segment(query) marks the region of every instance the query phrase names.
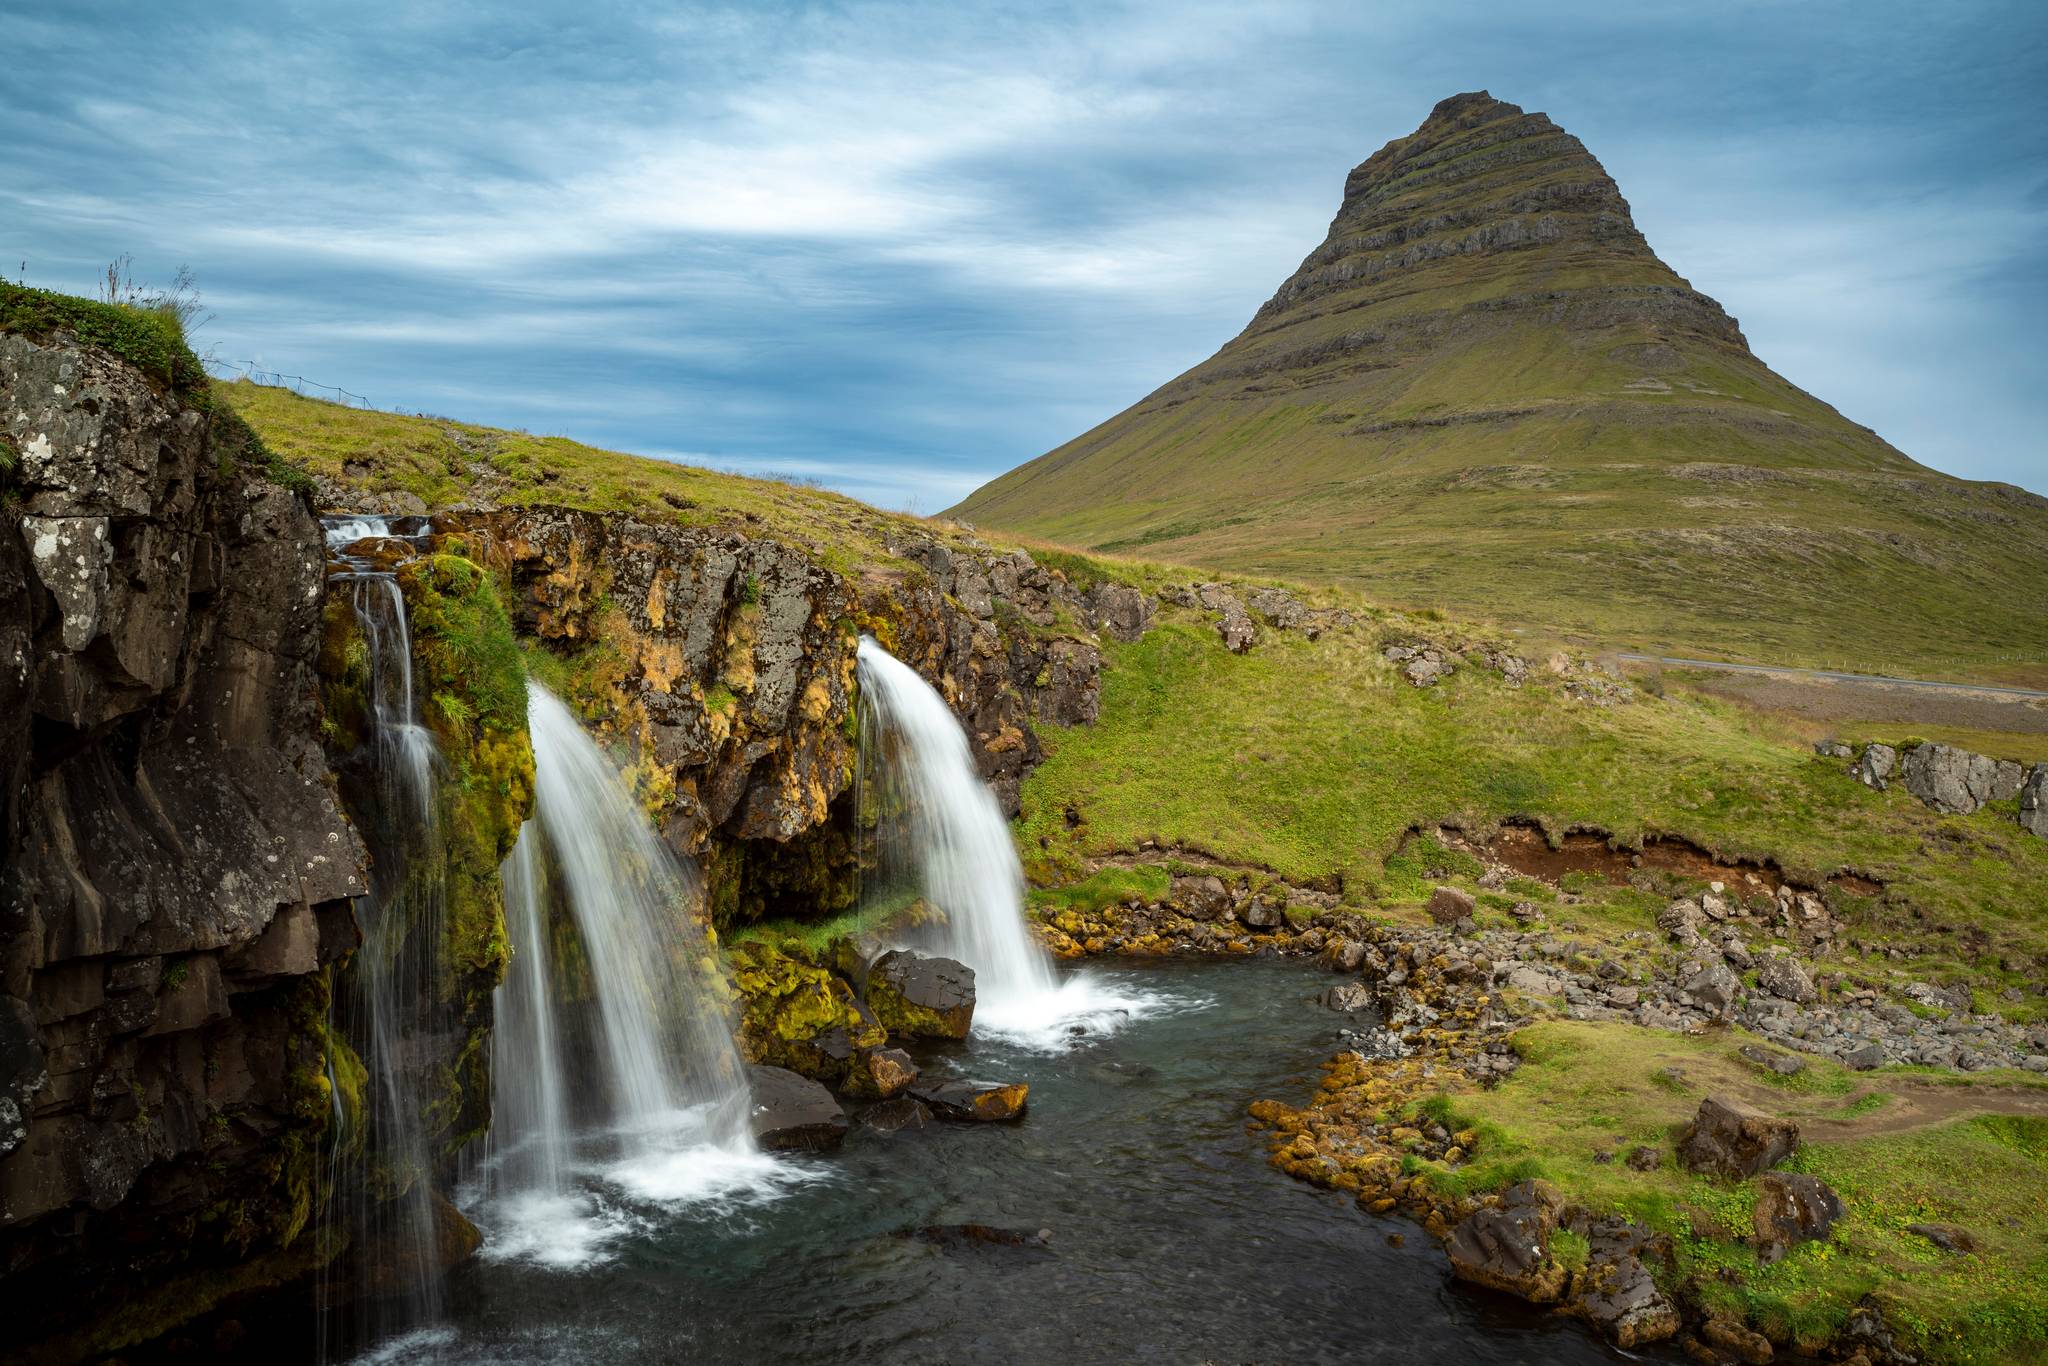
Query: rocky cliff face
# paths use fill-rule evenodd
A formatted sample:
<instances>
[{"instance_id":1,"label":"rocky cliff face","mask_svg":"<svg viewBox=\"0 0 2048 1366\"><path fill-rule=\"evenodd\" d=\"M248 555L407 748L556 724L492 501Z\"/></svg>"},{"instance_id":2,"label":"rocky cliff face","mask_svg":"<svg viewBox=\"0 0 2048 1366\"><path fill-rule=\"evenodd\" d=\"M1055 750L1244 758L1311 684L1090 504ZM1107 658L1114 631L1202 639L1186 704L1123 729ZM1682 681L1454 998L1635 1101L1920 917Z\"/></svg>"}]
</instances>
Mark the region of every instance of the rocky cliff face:
<instances>
[{"instance_id":1,"label":"rocky cliff face","mask_svg":"<svg viewBox=\"0 0 2048 1366\"><path fill-rule=\"evenodd\" d=\"M163 387L117 356L66 337L0 333L0 416L12 471L0 475L0 851L0 1292L13 1322L107 1346L151 1334L233 1289L304 1265L316 1253L304 1235L318 1189L317 1146L330 1106L321 1057L330 964L355 942L349 898L361 891L362 848L334 804L320 747L315 670L323 572L319 529L299 497L242 469L199 392Z\"/></svg>"},{"instance_id":2,"label":"rocky cliff face","mask_svg":"<svg viewBox=\"0 0 2048 1366\"><path fill-rule=\"evenodd\" d=\"M814 918L851 907L857 854L851 799L857 750L854 698L855 648L867 632L934 681L963 718L984 773L1013 813L1022 777L1041 754L1034 726L1092 721L1100 688L1096 629L1129 638L1149 622L1151 607L1136 590L1103 584L1085 593L1022 554L956 553L932 541L898 547L908 567L845 574L792 546L731 531L679 527L557 508L442 516L435 526L508 575L517 625L559 661L557 683L611 738L632 743L640 761L635 775L671 842L704 864L715 918L722 924L769 915Z\"/></svg>"}]
</instances>

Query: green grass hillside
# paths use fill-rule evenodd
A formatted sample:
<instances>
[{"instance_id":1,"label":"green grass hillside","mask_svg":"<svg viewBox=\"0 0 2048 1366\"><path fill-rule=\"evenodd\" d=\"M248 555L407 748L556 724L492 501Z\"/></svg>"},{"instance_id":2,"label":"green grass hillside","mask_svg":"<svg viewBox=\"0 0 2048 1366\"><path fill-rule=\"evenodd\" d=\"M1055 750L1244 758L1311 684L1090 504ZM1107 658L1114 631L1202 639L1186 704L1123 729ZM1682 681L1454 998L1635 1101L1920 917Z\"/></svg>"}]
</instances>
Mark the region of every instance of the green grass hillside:
<instances>
[{"instance_id":1,"label":"green grass hillside","mask_svg":"<svg viewBox=\"0 0 2048 1366\"><path fill-rule=\"evenodd\" d=\"M1619 191L1585 147L1543 116L1477 94L1445 101L1413 136L1395 141L1353 172L1329 236L1243 332L1213 357L1086 434L975 491L952 516L1105 551L1358 587L1381 601L1439 606L1653 651L1973 676L2048 657L2048 501L2010 486L1958 480L1925 468L1774 373L1750 351L1734 321L1658 259L1635 228Z\"/></svg>"}]
</instances>

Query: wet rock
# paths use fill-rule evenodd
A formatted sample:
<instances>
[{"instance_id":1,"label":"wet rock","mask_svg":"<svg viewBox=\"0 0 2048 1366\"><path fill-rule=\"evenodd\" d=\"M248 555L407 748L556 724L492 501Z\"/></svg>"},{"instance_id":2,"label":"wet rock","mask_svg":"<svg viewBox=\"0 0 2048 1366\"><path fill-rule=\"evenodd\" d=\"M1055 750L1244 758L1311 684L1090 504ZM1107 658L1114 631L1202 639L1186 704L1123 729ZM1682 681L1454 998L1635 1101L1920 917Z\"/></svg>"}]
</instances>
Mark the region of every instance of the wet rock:
<instances>
[{"instance_id":1,"label":"wet rock","mask_svg":"<svg viewBox=\"0 0 2048 1366\"><path fill-rule=\"evenodd\" d=\"M896 1096L916 1081L920 1071L908 1054L899 1048L870 1049L864 1056L864 1063L876 1094L885 1099Z\"/></svg>"},{"instance_id":2,"label":"wet rock","mask_svg":"<svg viewBox=\"0 0 2048 1366\"><path fill-rule=\"evenodd\" d=\"M1021 1118L1027 1109L1028 1085L1024 1083L997 1084L956 1080L927 1084L913 1085L906 1094L926 1105L940 1118L959 1121L1002 1122Z\"/></svg>"},{"instance_id":3,"label":"wet rock","mask_svg":"<svg viewBox=\"0 0 2048 1366\"><path fill-rule=\"evenodd\" d=\"M1816 992L1812 981L1802 966L1792 957L1773 954L1763 960L1757 970L1760 989L1780 998L1798 1003L1806 1003L1815 999Z\"/></svg>"},{"instance_id":4,"label":"wet rock","mask_svg":"<svg viewBox=\"0 0 2048 1366\"><path fill-rule=\"evenodd\" d=\"M1710 1096L1702 1101L1695 1116L1680 1139L1678 1152L1681 1163L1689 1170L1739 1179L1750 1177L1777 1165L1792 1153L1798 1144L1798 1127L1791 1121L1762 1115L1724 1097Z\"/></svg>"},{"instance_id":5,"label":"wet rock","mask_svg":"<svg viewBox=\"0 0 2048 1366\"><path fill-rule=\"evenodd\" d=\"M1754 1366L1767 1366L1774 1358L1774 1348L1767 1338L1731 1320L1718 1318L1709 1320L1700 1331L1700 1336L1709 1344L1739 1361Z\"/></svg>"},{"instance_id":6,"label":"wet rock","mask_svg":"<svg viewBox=\"0 0 2048 1366\"><path fill-rule=\"evenodd\" d=\"M2048 763L2036 763L2029 772L2019 795L2019 825L2031 833L2042 838L2048 838Z\"/></svg>"},{"instance_id":7,"label":"wet rock","mask_svg":"<svg viewBox=\"0 0 2048 1366\"><path fill-rule=\"evenodd\" d=\"M838 1102L825 1086L781 1067L752 1064L747 1069L752 1101L749 1117L753 1135L762 1148L773 1151L827 1151L839 1147L850 1126Z\"/></svg>"},{"instance_id":8,"label":"wet rock","mask_svg":"<svg viewBox=\"0 0 2048 1366\"><path fill-rule=\"evenodd\" d=\"M1358 972L1364 963L1366 954L1365 946L1357 941L1343 936L1336 936L1326 942L1321 955L1323 965L1333 971L1348 974Z\"/></svg>"},{"instance_id":9,"label":"wet rock","mask_svg":"<svg viewBox=\"0 0 2048 1366\"><path fill-rule=\"evenodd\" d=\"M920 1101L908 1096L899 1097L868 1106L859 1113L859 1120L863 1126L878 1133L890 1134L926 1128L934 1119L931 1109Z\"/></svg>"},{"instance_id":10,"label":"wet rock","mask_svg":"<svg viewBox=\"0 0 2048 1366\"><path fill-rule=\"evenodd\" d=\"M1922 743L1904 752L1900 775L1907 790L1924 803L1946 814L1970 814L1988 802L2008 799L2019 794L2023 780L2023 770L2017 762L1996 760L1941 743Z\"/></svg>"},{"instance_id":11,"label":"wet rock","mask_svg":"<svg viewBox=\"0 0 2048 1366\"><path fill-rule=\"evenodd\" d=\"M1550 1256L1550 1236L1556 1226L1562 1197L1546 1182L1521 1182L1502 1193L1497 1206L1481 1209L1461 1221L1452 1232L1447 1251L1455 1277L1511 1294L1533 1303L1554 1303L1562 1298L1569 1271Z\"/></svg>"},{"instance_id":12,"label":"wet rock","mask_svg":"<svg viewBox=\"0 0 2048 1366\"><path fill-rule=\"evenodd\" d=\"M1447 925L1471 917L1476 907L1475 897L1455 887L1440 885L1433 890L1425 910L1436 924Z\"/></svg>"},{"instance_id":13,"label":"wet rock","mask_svg":"<svg viewBox=\"0 0 2048 1366\"><path fill-rule=\"evenodd\" d=\"M892 950L875 961L869 972L864 998L880 1022L893 1036L962 1039L969 1035L975 1006L974 970L954 960L918 954L908 950Z\"/></svg>"},{"instance_id":14,"label":"wet rock","mask_svg":"<svg viewBox=\"0 0 2048 1366\"><path fill-rule=\"evenodd\" d=\"M1789 1248L1798 1242L1825 1240L1835 1224L1846 1212L1837 1194L1823 1182L1809 1174L1772 1171L1760 1178L1753 1214L1754 1239L1760 1259L1767 1263L1781 1259Z\"/></svg>"},{"instance_id":15,"label":"wet rock","mask_svg":"<svg viewBox=\"0 0 2048 1366\"><path fill-rule=\"evenodd\" d=\"M1851 770L1852 776L1865 785L1878 790L1885 790L1898 765L1898 751L1891 746L1877 743L1873 743L1866 746Z\"/></svg>"},{"instance_id":16,"label":"wet rock","mask_svg":"<svg viewBox=\"0 0 2048 1366\"><path fill-rule=\"evenodd\" d=\"M1943 1251L1972 1255L1978 1251L1978 1241L1970 1231L1958 1225L1937 1223L1914 1223L1906 1226L1906 1231L1928 1241Z\"/></svg>"},{"instance_id":17,"label":"wet rock","mask_svg":"<svg viewBox=\"0 0 2048 1366\"><path fill-rule=\"evenodd\" d=\"M1371 1009L1375 1003L1374 993L1364 983L1354 981L1342 983L1325 991L1319 999L1323 1005L1332 1010L1342 1012L1357 1012Z\"/></svg>"}]
</instances>

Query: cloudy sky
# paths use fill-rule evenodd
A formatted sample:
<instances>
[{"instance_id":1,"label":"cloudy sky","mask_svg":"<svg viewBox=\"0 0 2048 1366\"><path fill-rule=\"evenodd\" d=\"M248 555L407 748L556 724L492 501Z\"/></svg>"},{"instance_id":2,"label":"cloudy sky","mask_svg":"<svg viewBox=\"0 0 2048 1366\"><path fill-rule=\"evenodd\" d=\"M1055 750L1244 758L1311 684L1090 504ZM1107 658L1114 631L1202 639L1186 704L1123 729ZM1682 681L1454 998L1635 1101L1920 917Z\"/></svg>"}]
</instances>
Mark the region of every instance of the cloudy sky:
<instances>
[{"instance_id":1,"label":"cloudy sky","mask_svg":"<svg viewBox=\"0 0 2048 1366\"><path fill-rule=\"evenodd\" d=\"M195 337L200 350L346 387L382 406L436 412L752 472L807 475L881 504L930 512L1115 412L1228 340L1323 234L1348 169L1453 92L1478 88L1555 117L1605 161L1663 258L1734 312L1764 360L1929 465L2048 490L2048 5L2020 3L1549 3L814 4L414 3L0 3L0 259L11 278L85 293L108 258L129 252L144 279L190 264L216 317Z\"/></svg>"}]
</instances>

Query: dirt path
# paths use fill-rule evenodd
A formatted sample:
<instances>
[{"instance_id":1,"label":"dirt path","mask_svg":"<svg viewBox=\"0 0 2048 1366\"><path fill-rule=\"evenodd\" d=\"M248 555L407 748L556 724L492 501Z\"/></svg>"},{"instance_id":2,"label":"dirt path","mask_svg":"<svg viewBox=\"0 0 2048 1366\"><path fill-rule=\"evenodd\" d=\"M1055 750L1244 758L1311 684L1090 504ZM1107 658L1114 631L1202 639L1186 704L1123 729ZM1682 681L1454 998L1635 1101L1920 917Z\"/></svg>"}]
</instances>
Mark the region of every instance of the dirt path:
<instances>
[{"instance_id":1,"label":"dirt path","mask_svg":"<svg viewBox=\"0 0 2048 1366\"><path fill-rule=\"evenodd\" d=\"M2048 690L1996 685L1936 681L1803 668L1746 664L1621 652L1616 657L1628 661L1653 663L1674 667L1700 668L1709 670L1912 689L2037 699L2048 698Z\"/></svg>"}]
</instances>

